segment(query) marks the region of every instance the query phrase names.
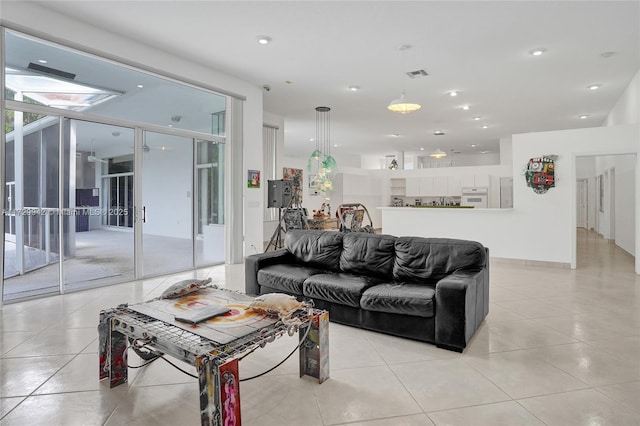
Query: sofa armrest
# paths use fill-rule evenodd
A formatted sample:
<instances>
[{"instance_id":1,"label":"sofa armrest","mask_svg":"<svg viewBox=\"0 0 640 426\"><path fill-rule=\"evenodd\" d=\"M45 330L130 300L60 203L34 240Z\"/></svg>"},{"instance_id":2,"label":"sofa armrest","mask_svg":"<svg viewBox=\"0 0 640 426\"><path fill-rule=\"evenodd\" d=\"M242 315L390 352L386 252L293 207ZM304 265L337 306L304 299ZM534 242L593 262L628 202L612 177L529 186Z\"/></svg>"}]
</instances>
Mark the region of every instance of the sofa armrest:
<instances>
[{"instance_id":1,"label":"sofa armrest","mask_svg":"<svg viewBox=\"0 0 640 426\"><path fill-rule=\"evenodd\" d=\"M479 270L465 270L457 271L439 281L436 285L435 343L439 347L462 352L488 313L488 294L489 282L484 278L488 276L488 266Z\"/></svg>"},{"instance_id":2,"label":"sofa armrest","mask_svg":"<svg viewBox=\"0 0 640 426\"><path fill-rule=\"evenodd\" d=\"M259 286L257 280L257 274L260 269L273 264L293 263L295 259L293 255L285 249L281 249L275 251L251 255L245 258L245 293L249 295L259 295L260 293Z\"/></svg>"}]
</instances>

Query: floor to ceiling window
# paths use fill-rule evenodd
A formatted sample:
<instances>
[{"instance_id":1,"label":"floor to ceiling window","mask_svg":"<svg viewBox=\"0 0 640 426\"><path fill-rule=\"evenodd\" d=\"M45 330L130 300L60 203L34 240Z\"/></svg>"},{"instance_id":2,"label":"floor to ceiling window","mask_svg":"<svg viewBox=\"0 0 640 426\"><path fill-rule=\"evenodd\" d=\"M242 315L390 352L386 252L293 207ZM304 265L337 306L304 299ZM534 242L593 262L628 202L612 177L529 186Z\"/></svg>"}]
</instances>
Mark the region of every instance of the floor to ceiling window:
<instances>
[{"instance_id":1,"label":"floor to ceiling window","mask_svg":"<svg viewBox=\"0 0 640 426\"><path fill-rule=\"evenodd\" d=\"M3 301L118 282L224 262L225 221L224 214L225 135L227 97L8 30L5 34L3 82L5 90L4 175L4 274L1 287Z\"/></svg>"}]
</instances>

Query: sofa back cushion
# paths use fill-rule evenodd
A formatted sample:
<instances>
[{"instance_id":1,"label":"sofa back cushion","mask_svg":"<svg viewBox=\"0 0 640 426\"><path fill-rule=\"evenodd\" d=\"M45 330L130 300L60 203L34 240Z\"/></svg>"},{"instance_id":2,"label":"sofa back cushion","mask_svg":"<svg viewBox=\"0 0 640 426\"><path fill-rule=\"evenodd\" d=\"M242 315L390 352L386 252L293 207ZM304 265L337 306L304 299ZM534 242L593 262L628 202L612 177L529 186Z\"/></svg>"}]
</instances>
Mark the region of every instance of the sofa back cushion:
<instances>
[{"instance_id":1,"label":"sofa back cushion","mask_svg":"<svg viewBox=\"0 0 640 426\"><path fill-rule=\"evenodd\" d=\"M285 240L285 248L296 257L299 262L312 266L335 272L339 271L340 256L342 251L343 240L343 234L335 231L307 230L290 230L286 233Z\"/></svg>"},{"instance_id":2,"label":"sofa back cushion","mask_svg":"<svg viewBox=\"0 0 640 426\"><path fill-rule=\"evenodd\" d=\"M479 270L486 265L486 252L483 245L474 241L439 238L398 237L395 244L395 259L393 271L394 280L400 282L422 282L433 284L448 275L458 270L463 269Z\"/></svg>"},{"instance_id":3,"label":"sofa back cushion","mask_svg":"<svg viewBox=\"0 0 640 426\"><path fill-rule=\"evenodd\" d=\"M387 279L392 279L395 253L394 246L397 238L390 235L386 235L363 233L346 233L343 237L343 249L340 258L340 268L343 272L361 275L374 276Z\"/></svg>"}]
</instances>

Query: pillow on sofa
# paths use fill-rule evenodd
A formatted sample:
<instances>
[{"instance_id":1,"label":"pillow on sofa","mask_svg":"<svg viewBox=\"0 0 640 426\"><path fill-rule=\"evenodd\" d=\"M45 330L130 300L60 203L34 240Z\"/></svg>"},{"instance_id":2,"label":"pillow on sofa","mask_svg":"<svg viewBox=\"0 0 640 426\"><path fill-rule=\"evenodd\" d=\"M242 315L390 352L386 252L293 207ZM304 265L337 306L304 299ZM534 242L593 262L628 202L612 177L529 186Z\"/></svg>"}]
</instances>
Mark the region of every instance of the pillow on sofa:
<instances>
[{"instance_id":1,"label":"pillow on sofa","mask_svg":"<svg viewBox=\"0 0 640 426\"><path fill-rule=\"evenodd\" d=\"M374 276L391 280L395 254L394 245L397 237L389 235L362 233L348 233L343 236L343 249L340 258L340 268L343 272L361 275Z\"/></svg>"},{"instance_id":2,"label":"pillow on sofa","mask_svg":"<svg viewBox=\"0 0 640 426\"><path fill-rule=\"evenodd\" d=\"M486 254L484 246L478 242L465 240L438 238L404 237L398 237L395 244L395 259L393 271L394 280L401 282L413 282L426 281L432 284L460 269L480 269L486 264Z\"/></svg>"},{"instance_id":3,"label":"pillow on sofa","mask_svg":"<svg viewBox=\"0 0 640 426\"><path fill-rule=\"evenodd\" d=\"M291 253L300 261L306 264L335 272L339 271L340 256L342 249L343 241L343 234L335 231L307 230L291 230L286 233L285 240L285 248Z\"/></svg>"}]
</instances>

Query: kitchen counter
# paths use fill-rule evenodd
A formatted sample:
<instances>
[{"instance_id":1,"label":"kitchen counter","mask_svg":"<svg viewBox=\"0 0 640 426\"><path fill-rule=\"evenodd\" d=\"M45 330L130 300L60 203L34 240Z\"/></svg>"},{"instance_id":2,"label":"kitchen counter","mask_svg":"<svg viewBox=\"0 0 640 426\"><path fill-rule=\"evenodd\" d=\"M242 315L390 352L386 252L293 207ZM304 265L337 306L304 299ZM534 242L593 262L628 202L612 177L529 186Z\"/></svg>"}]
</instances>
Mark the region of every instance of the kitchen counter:
<instances>
[{"instance_id":1,"label":"kitchen counter","mask_svg":"<svg viewBox=\"0 0 640 426\"><path fill-rule=\"evenodd\" d=\"M376 208L383 211L388 210L397 211L406 210L411 211L424 210L428 211L435 210L443 210L452 209L457 210L486 212L487 211L495 212L497 211L506 212L513 211L513 208L480 208L472 206L406 206L400 207L386 206L384 207L378 207Z\"/></svg>"},{"instance_id":2,"label":"kitchen counter","mask_svg":"<svg viewBox=\"0 0 640 426\"><path fill-rule=\"evenodd\" d=\"M408 236L450 238L477 241L490 248L492 257L507 258L525 258L520 254L521 246L529 237L528 230L522 227L518 221L518 212L512 208L467 208L459 206L408 206L406 207L378 207L381 213L381 223L382 233L398 236Z\"/></svg>"},{"instance_id":3,"label":"kitchen counter","mask_svg":"<svg viewBox=\"0 0 640 426\"><path fill-rule=\"evenodd\" d=\"M414 205L413 206L409 206L407 207L416 208L445 208L466 209L470 209L474 208L474 206L470 206L450 205L422 205L418 206Z\"/></svg>"}]
</instances>

